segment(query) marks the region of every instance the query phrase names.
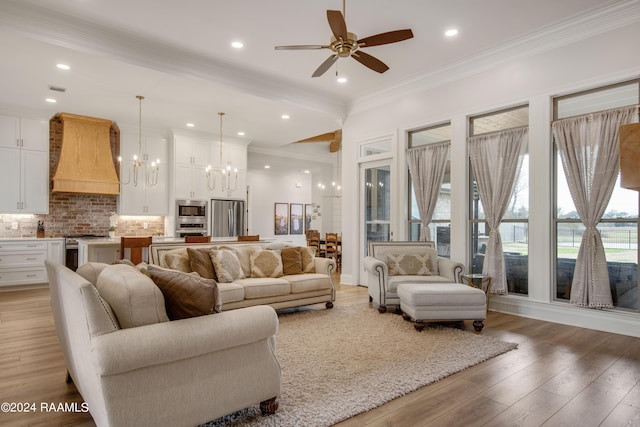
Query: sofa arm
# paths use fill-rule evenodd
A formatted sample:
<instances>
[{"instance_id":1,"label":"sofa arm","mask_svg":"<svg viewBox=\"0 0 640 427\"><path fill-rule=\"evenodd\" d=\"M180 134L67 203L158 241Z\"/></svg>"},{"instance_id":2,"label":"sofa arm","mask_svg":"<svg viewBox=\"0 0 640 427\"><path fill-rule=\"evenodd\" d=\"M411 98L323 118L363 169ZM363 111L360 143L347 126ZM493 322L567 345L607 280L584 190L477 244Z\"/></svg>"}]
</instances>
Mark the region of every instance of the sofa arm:
<instances>
[{"instance_id":1,"label":"sofa arm","mask_svg":"<svg viewBox=\"0 0 640 427\"><path fill-rule=\"evenodd\" d=\"M451 280L456 283L462 283L462 275L465 269L464 264L447 258L438 257L438 265L439 275L447 278Z\"/></svg>"},{"instance_id":2,"label":"sofa arm","mask_svg":"<svg viewBox=\"0 0 640 427\"><path fill-rule=\"evenodd\" d=\"M168 363L218 351L227 348L255 342L275 336L278 328L278 319L275 310L269 306L262 305L244 308L215 314L124 329L92 338L91 347L98 374L102 376L118 374L153 365Z\"/></svg>"},{"instance_id":3,"label":"sofa arm","mask_svg":"<svg viewBox=\"0 0 640 427\"><path fill-rule=\"evenodd\" d=\"M365 270L367 273L367 286L369 295L372 301L380 306L386 306L386 292L388 285L388 267L386 263L372 256L365 257L363 262Z\"/></svg>"},{"instance_id":4,"label":"sofa arm","mask_svg":"<svg viewBox=\"0 0 640 427\"><path fill-rule=\"evenodd\" d=\"M314 263L315 271L318 273L326 274L330 276L336 271L336 261L332 258L314 257Z\"/></svg>"}]
</instances>

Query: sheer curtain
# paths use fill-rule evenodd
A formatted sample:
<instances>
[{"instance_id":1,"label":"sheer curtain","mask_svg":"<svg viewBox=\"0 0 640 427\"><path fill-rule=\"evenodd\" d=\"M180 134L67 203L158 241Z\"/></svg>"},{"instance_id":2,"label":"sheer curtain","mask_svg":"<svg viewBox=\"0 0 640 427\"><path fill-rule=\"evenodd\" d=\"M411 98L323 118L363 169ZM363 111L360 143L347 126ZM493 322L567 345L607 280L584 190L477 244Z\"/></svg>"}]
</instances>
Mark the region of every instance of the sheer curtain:
<instances>
[{"instance_id":1,"label":"sheer curtain","mask_svg":"<svg viewBox=\"0 0 640 427\"><path fill-rule=\"evenodd\" d=\"M492 293L507 294L507 285L502 244L499 227L506 210L513 191L514 184L522 157L521 155L528 139L528 127L522 127L489 134L470 137L468 143L471 162L477 185L479 195L484 209L486 222L489 228L489 237L483 261L483 273L492 277Z\"/></svg>"},{"instance_id":2,"label":"sheer curtain","mask_svg":"<svg viewBox=\"0 0 640 427\"><path fill-rule=\"evenodd\" d=\"M421 222L420 241L431 241L431 234L428 226L431 221L436 205L446 166L449 154L450 146L450 142L443 143L431 144L409 149L407 151L407 158L418 209L420 214Z\"/></svg>"},{"instance_id":3,"label":"sheer curtain","mask_svg":"<svg viewBox=\"0 0 640 427\"><path fill-rule=\"evenodd\" d=\"M554 137L560 154L570 193L581 221L585 227L575 266L571 290L570 301L580 306L594 308L613 307L607 263L600 233L596 227L605 212L615 185L619 170L619 143L618 130L620 125L637 121L637 105L555 121L552 126Z\"/></svg>"}]
</instances>

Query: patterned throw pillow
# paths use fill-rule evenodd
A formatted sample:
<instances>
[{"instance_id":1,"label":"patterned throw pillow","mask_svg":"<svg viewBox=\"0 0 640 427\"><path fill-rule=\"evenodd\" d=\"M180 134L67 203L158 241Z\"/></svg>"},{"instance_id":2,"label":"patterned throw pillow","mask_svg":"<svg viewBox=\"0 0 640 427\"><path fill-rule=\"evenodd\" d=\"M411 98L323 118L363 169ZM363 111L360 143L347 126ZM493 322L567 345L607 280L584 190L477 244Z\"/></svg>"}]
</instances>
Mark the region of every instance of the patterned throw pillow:
<instances>
[{"instance_id":1,"label":"patterned throw pillow","mask_svg":"<svg viewBox=\"0 0 640 427\"><path fill-rule=\"evenodd\" d=\"M234 251L230 250L220 250L212 249L210 252L210 259L213 265L218 282L223 283L230 283L236 280L246 278L239 260Z\"/></svg>"},{"instance_id":2,"label":"patterned throw pillow","mask_svg":"<svg viewBox=\"0 0 640 427\"><path fill-rule=\"evenodd\" d=\"M278 252L271 250L260 250L251 254L251 277L256 278L275 278L283 276L283 266L281 257Z\"/></svg>"},{"instance_id":3,"label":"patterned throw pillow","mask_svg":"<svg viewBox=\"0 0 640 427\"><path fill-rule=\"evenodd\" d=\"M388 254L386 262L389 271L389 275L432 275L433 273L430 254L426 253L427 254Z\"/></svg>"},{"instance_id":4,"label":"patterned throw pillow","mask_svg":"<svg viewBox=\"0 0 640 427\"><path fill-rule=\"evenodd\" d=\"M302 269L304 273L316 273L315 266L315 260L314 262L315 254L315 247L310 247L304 246L300 247L300 251L302 263Z\"/></svg>"},{"instance_id":5,"label":"patterned throw pillow","mask_svg":"<svg viewBox=\"0 0 640 427\"><path fill-rule=\"evenodd\" d=\"M163 294L167 313L169 319L175 320L221 312L221 301L217 284L214 280L202 278L195 273L186 273L174 270L169 270L149 265L148 270L150 277Z\"/></svg>"},{"instance_id":6,"label":"patterned throw pillow","mask_svg":"<svg viewBox=\"0 0 640 427\"><path fill-rule=\"evenodd\" d=\"M192 272L189 255L185 252L180 253L167 253L164 259L166 264L168 268L179 271L188 273Z\"/></svg>"},{"instance_id":7,"label":"patterned throw pillow","mask_svg":"<svg viewBox=\"0 0 640 427\"><path fill-rule=\"evenodd\" d=\"M289 247L281 249L281 256L283 267L283 275L294 275L303 273L303 268L300 247Z\"/></svg>"},{"instance_id":8,"label":"patterned throw pillow","mask_svg":"<svg viewBox=\"0 0 640 427\"><path fill-rule=\"evenodd\" d=\"M211 248L187 248L187 252L190 264L190 267L193 272L197 272L201 276L205 278L217 280L209 252Z\"/></svg>"}]
</instances>

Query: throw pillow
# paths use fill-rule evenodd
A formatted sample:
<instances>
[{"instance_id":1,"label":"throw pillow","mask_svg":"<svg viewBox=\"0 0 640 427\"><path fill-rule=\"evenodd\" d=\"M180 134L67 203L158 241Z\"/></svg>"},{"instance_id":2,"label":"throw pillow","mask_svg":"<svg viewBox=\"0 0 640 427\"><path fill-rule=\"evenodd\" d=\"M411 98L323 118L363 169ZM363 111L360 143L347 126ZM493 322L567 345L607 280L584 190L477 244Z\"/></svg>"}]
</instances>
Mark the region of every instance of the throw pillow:
<instances>
[{"instance_id":1,"label":"throw pillow","mask_svg":"<svg viewBox=\"0 0 640 427\"><path fill-rule=\"evenodd\" d=\"M188 273L192 272L189 256L187 252L166 253L164 260L168 268L179 271Z\"/></svg>"},{"instance_id":2,"label":"throw pillow","mask_svg":"<svg viewBox=\"0 0 640 427\"><path fill-rule=\"evenodd\" d=\"M429 254L393 254L389 253L386 261L389 271L389 275L432 275L431 258Z\"/></svg>"},{"instance_id":3,"label":"throw pillow","mask_svg":"<svg viewBox=\"0 0 640 427\"><path fill-rule=\"evenodd\" d=\"M290 247L281 249L281 256L283 267L283 275L291 275L302 274L303 272L301 253L300 247Z\"/></svg>"},{"instance_id":4,"label":"throw pillow","mask_svg":"<svg viewBox=\"0 0 640 427\"><path fill-rule=\"evenodd\" d=\"M121 328L130 328L168 321L163 294L150 278L139 272L136 268L123 264L106 266L97 278L96 287L101 297L109 304L116 316Z\"/></svg>"},{"instance_id":5,"label":"throw pillow","mask_svg":"<svg viewBox=\"0 0 640 427\"><path fill-rule=\"evenodd\" d=\"M153 266L149 266L148 271L151 278L160 289L164 296L166 309L169 319L174 320L211 314L221 312L221 302L218 289L217 284L213 279L202 278L195 273L187 273L174 270L169 270Z\"/></svg>"},{"instance_id":6,"label":"throw pillow","mask_svg":"<svg viewBox=\"0 0 640 427\"><path fill-rule=\"evenodd\" d=\"M283 276L283 266L281 256L276 251L270 250L261 250L254 252L251 256L251 277L258 278L275 278Z\"/></svg>"},{"instance_id":7,"label":"throw pillow","mask_svg":"<svg viewBox=\"0 0 640 427\"><path fill-rule=\"evenodd\" d=\"M222 249L220 250L212 249L210 252L210 260L213 264L217 280L222 283L230 283L236 280L244 278L245 276L239 260L234 251Z\"/></svg>"},{"instance_id":8,"label":"throw pillow","mask_svg":"<svg viewBox=\"0 0 640 427\"><path fill-rule=\"evenodd\" d=\"M250 256L254 251L262 249L260 245L242 244L236 244L234 245L222 245L217 247L216 249L221 249L232 250L237 256L242 268L245 277L250 277L251 273L250 260Z\"/></svg>"},{"instance_id":9,"label":"throw pillow","mask_svg":"<svg viewBox=\"0 0 640 427\"><path fill-rule=\"evenodd\" d=\"M209 252L211 248L187 248L187 252L189 260L191 270L197 273L204 278L217 280L211 258Z\"/></svg>"},{"instance_id":10,"label":"throw pillow","mask_svg":"<svg viewBox=\"0 0 640 427\"><path fill-rule=\"evenodd\" d=\"M302 264L302 269L304 273L315 273L315 260L314 262L315 254L315 248L306 246L304 247L300 247L300 251Z\"/></svg>"}]
</instances>

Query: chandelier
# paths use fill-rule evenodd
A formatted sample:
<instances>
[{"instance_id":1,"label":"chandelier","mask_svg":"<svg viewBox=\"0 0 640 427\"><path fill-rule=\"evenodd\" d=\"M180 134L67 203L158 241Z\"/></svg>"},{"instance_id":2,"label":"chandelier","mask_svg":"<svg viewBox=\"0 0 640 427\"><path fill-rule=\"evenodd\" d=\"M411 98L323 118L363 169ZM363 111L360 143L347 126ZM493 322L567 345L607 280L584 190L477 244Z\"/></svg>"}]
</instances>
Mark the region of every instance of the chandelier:
<instances>
[{"instance_id":1,"label":"chandelier","mask_svg":"<svg viewBox=\"0 0 640 427\"><path fill-rule=\"evenodd\" d=\"M237 189L237 184L238 172L237 168L233 168L233 176L232 173L232 168L230 160L230 153L226 167L222 167L223 161L223 152L222 129L222 118L225 113L223 112L219 112L220 128L220 164L219 169L214 170L210 164L205 170L206 174L207 186L210 191L215 190L218 176L220 176L222 191L227 191L227 196L231 196L231 193ZM233 180L233 186L232 183L232 178Z\"/></svg>"},{"instance_id":2,"label":"chandelier","mask_svg":"<svg viewBox=\"0 0 640 427\"><path fill-rule=\"evenodd\" d=\"M140 169L144 169L144 177L145 185L149 187L155 186L158 182L158 175L160 162L159 158L149 163L148 154L142 152L142 101L145 96L137 95L136 97L139 101L139 123L138 146L138 154L134 154L131 165L128 169L128 177L126 182L120 182L124 185L131 183L133 175L133 185L137 187L139 180L139 173ZM122 158L120 155L117 160L122 163Z\"/></svg>"}]
</instances>

